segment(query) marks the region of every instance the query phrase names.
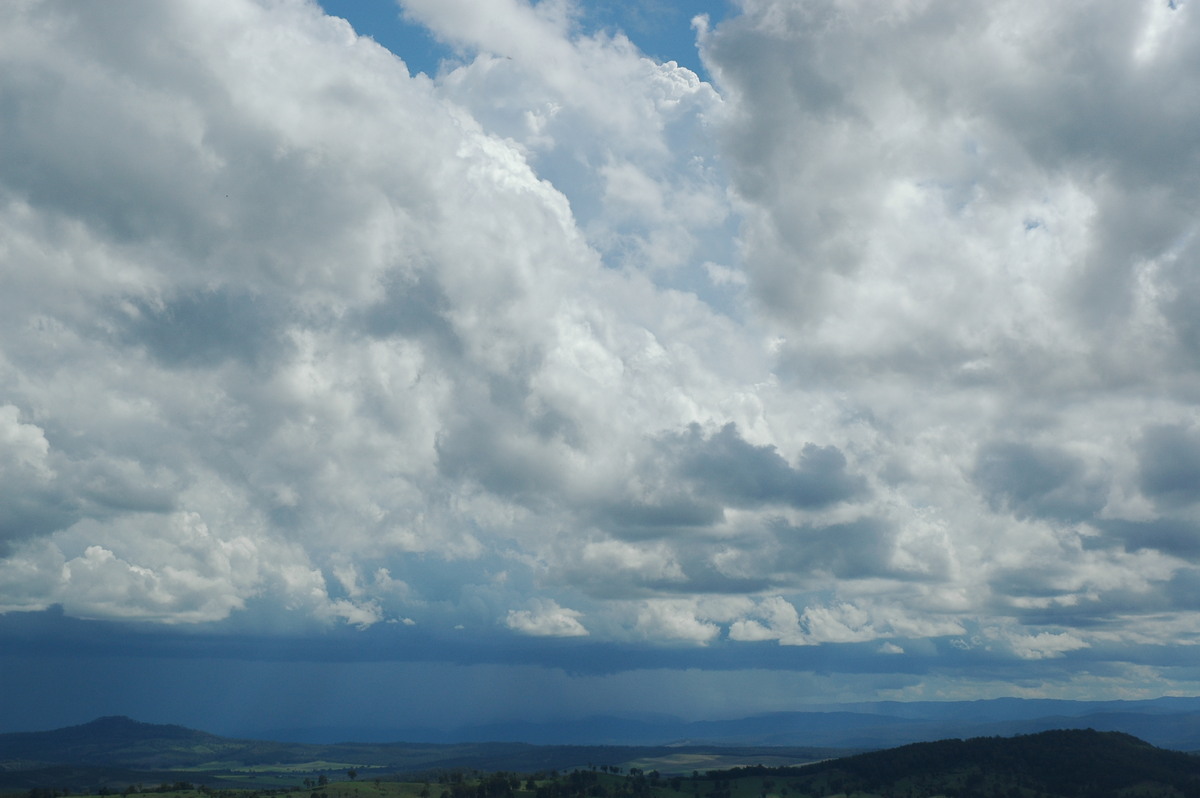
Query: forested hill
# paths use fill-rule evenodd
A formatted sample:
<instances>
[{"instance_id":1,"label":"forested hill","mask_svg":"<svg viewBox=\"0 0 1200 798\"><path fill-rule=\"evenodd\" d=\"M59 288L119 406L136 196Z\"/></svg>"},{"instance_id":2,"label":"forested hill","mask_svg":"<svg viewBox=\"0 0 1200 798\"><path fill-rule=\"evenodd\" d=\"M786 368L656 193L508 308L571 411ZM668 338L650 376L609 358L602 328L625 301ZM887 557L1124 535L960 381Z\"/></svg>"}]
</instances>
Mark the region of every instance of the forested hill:
<instances>
[{"instance_id":1,"label":"forested hill","mask_svg":"<svg viewBox=\"0 0 1200 798\"><path fill-rule=\"evenodd\" d=\"M862 793L919 798L938 795L980 798L1040 795L1070 798L1098 798L1102 796L1167 795L1200 796L1200 756L1161 749L1124 733L1083 730L1057 730L1008 738L992 737L919 743L793 768L735 768L720 775L732 782L756 775L774 779L787 787L790 795L822 795Z\"/></svg>"},{"instance_id":2,"label":"forested hill","mask_svg":"<svg viewBox=\"0 0 1200 798\"><path fill-rule=\"evenodd\" d=\"M211 758L213 752L239 743L208 733L179 726L141 723L124 716L108 716L85 724L48 731L0 734L0 768L13 769L19 763L39 764L54 763L121 765L148 767L173 767L191 765L192 761L180 761L179 752L186 751Z\"/></svg>"}]
</instances>

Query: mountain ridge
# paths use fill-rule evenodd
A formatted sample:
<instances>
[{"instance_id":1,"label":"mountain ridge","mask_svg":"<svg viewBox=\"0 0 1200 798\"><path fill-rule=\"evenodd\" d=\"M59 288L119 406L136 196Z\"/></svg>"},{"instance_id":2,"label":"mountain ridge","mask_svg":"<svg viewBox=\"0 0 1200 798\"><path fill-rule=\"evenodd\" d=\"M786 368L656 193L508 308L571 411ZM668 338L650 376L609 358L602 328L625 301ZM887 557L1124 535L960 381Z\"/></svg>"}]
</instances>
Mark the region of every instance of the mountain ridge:
<instances>
[{"instance_id":1,"label":"mountain ridge","mask_svg":"<svg viewBox=\"0 0 1200 798\"><path fill-rule=\"evenodd\" d=\"M687 743L730 746L814 746L844 748L880 748L945 738L1029 734L1055 728L1090 728L1131 733L1158 746L1180 750L1200 750L1200 697L1167 697L1154 699L1113 701L1072 701L1052 699L993 699L959 702L878 702L824 705L803 711L779 711L732 719L687 721L676 718L596 716L566 721L492 723L450 728L418 727L367 728L333 727L306 729L267 729L248 732L245 736L289 739L311 743L345 739L379 742L408 739L435 743L495 741L583 745L601 744L676 745Z\"/></svg>"},{"instance_id":2,"label":"mountain ridge","mask_svg":"<svg viewBox=\"0 0 1200 798\"><path fill-rule=\"evenodd\" d=\"M569 745L537 745L521 742L468 742L446 743L408 742L309 744L223 737L178 726L141 723L124 716L110 716L83 724L54 730L0 734L0 774L84 767L149 771L231 772L266 767L291 771L330 772L352 768L391 774L453 770L563 770L599 762L618 763L654 757L668 758L686 751L716 760L748 756L784 764L813 761L850 752L806 747L759 749L749 747L725 748L710 745L691 748L670 748L659 746Z\"/></svg>"},{"instance_id":3,"label":"mountain ridge","mask_svg":"<svg viewBox=\"0 0 1200 798\"><path fill-rule=\"evenodd\" d=\"M786 778L788 788L802 794L828 795L851 794L974 796L1034 795L1091 798L1124 795L1200 795L1200 757L1154 746L1134 736L1118 732L1070 729L1009 737L986 737L923 742L816 763L799 768L737 768L720 775L725 778L762 777L772 776Z\"/></svg>"}]
</instances>

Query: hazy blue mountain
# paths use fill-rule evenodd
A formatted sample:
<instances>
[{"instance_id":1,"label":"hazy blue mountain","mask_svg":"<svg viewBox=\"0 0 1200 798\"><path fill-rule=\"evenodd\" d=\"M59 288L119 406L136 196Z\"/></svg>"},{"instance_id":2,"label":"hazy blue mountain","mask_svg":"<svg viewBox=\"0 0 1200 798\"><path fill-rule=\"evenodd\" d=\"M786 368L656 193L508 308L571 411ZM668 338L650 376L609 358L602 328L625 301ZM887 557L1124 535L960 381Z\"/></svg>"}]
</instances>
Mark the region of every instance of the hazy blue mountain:
<instances>
[{"instance_id":1,"label":"hazy blue mountain","mask_svg":"<svg viewBox=\"0 0 1200 798\"><path fill-rule=\"evenodd\" d=\"M226 787L240 782L236 773L278 771L335 774L353 768L364 774L392 775L460 770L531 772L574 769L602 764L619 765L659 758L668 763L682 753L689 762L702 761L726 765L750 762L795 765L854 752L802 747L728 748L712 745L682 748L630 745L534 745L522 742L347 742L324 744L228 738L175 726L141 723L125 717L106 717L81 725L57 730L0 734L0 791L39 786L78 789L146 782L204 781L217 776Z\"/></svg>"},{"instance_id":2,"label":"hazy blue mountain","mask_svg":"<svg viewBox=\"0 0 1200 798\"><path fill-rule=\"evenodd\" d=\"M1010 698L959 702L880 702L818 706L811 711L770 713L729 720L693 721L660 717L633 718L593 717L569 721L496 723L443 729L426 727L271 729L247 730L243 736L311 742L329 742L352 739L366 742L413 741L444 743L464 741L499 741L541 744L585 744L676 745L691 743L733 746L812 746L842 748L881 748L945 738L1027 734L1053 729L1074 728L1126 732L1161 747L1179 750L1200 750L1200 697L1169 697L1143 701L1079 701Z\"/></svg>"}]
</instances>

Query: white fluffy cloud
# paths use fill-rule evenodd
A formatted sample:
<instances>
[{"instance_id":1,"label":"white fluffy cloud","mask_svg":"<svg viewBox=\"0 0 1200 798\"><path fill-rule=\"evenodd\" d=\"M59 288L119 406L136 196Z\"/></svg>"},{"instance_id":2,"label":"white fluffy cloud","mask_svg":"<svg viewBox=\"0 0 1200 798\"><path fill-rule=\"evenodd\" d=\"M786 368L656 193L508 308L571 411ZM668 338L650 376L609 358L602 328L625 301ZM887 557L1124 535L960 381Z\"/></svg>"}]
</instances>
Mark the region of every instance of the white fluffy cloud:
<instances>
[{"instance_id":1,"label":"white fluffy cloud","mask_svg":"<svg viewBox=\"0 0 1200 798\"><path fill-rule=\"evenodd\" d=\"M864 644L889 661L921 640L967 640L976 628L1002 654L1025 662L1179 640L1200 596L1200 420L1195 411L1200 344L1195 268L1200 105L1194 96L1200 24L1188 3L987 4L742 0L738 14L699 34L714 83L644 56L620 33L585 31L570 1L404 0L403 13L458 50L436 78L411 77L400 60L303 0L89 4L20 0L0 9L0 501L0 611L61 607L68 615L181 624L262 619L419 629L486 628L492 633L706 647Z\"/></svg>"},{"instance_id":2,"label":"white fluffy cloud","mask_svg":"<svg viewBox=\"0 0 1200 798\"><path fill-rule=\"evenodd\" d=\"M14 167L4 184L6 267L16 288L5 296L6 435L13 437L10 515L11 573L37 571L44 555L64 563L61 579L14 581L6 604L34 607L57 603L82 616L188 621L220 619L253 599L364 625L420 605L419 556L490 561L533 555L555 573L574 558L570 528L628 494L627 459L644 457L656 432L714 417L732 357L708 358L752 343L692 296L661 290L639 273L607 270L580 230L564 195L530 169L528 147L484 129L462 101L484 53L439 87L409 77L400 62L308 3L233 3L113 12L39 2L8 7L8 95L15 103L3 145ZM681 96L712 89L644 59L625 41L569 41L563 27L516 3L500 17L532 28L535 44L559 49L581 75L592 61L605 65L573 126L625 108L624 145L668 158L668 147L641 139L639 131L660 132ZM365 569L387 566L414 586L401 597L338 575L346 558ZM215 568L192 559L198 537L171 533L182 519L202 530L209 552L243 553L246 563ZM583 556L600 567L627 545L601 537ZM557 73L542 69L518 82L537 92ZM667 578L681 577L668 548L658 546ZM528 66L531 52L506 40L476 44L514 48ZM633 95L626 89L661 71L664 77ZM97 106L87 125L65 123ZM625 160L594 166L637 171Z\"/></svg>"},{"instance_id":3,"label":"white fluffy cloud","mask_svg":"<svg viewBox=\"0 0 1200 798\"><path fill-rule=\"evenodd\" d=\"M522 633L535 636L568 637L588 636L588 631L579 620L581 613L559 606L554 600L539 600L533 609L523 610L510 610L505 621L510 628Z\"/></svg>"}]
</instances>

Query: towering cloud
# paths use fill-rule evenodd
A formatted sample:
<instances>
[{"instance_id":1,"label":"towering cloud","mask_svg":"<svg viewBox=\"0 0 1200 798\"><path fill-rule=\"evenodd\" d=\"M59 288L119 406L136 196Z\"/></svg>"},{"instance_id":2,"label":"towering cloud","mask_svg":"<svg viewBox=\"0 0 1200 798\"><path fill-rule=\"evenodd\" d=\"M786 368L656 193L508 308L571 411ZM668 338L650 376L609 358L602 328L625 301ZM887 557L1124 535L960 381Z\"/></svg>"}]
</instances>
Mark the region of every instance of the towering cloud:
<instances>
[{"instance_id":1,"label":"towering cloud","mask_svg":"<svg viewBox=\"0 0 1200 798\"><path fill-rule=\"evenodd\" d=\"M694 24L713 83L645 56L619 31L589 30L570 1L405 0L398 10L458 54L431 79L305 0L80 3L21 0L0 6L0 611L139 623L138 629L313 632L342 628L433 647L421 656L489 660L510 645L530 660L577 643L613 653L612 670L691 650L701 666L735 670L781 645L844 651L847 672L919 672L900 687L961 681L982 658L1052 693L1056 658L1089 663L1111 692L1189 684L1147 651L1194 643L1200 525L1196 239L1200 137L1200 24L1188 3L1080 4L741 0L730 19Z\"/></svg>"}]
</instances>

